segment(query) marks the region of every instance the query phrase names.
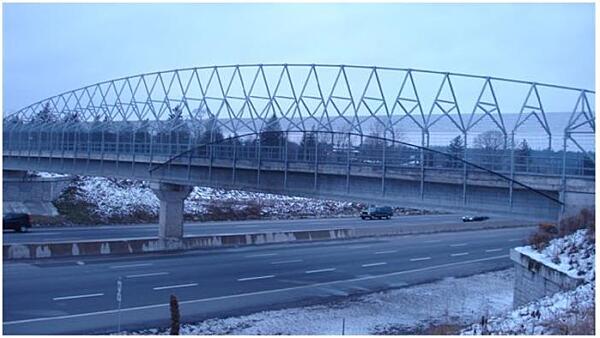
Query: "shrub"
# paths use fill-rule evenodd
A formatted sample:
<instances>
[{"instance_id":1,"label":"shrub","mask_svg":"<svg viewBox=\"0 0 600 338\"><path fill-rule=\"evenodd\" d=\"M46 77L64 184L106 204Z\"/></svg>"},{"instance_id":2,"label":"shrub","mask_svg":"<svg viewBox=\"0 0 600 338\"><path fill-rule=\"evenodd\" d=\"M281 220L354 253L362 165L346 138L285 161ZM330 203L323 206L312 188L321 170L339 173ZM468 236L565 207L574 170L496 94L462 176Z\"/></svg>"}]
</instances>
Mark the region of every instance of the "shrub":
<instances>
[{"instance_id":1,"label":"shrub","mask_svg":"<svg viewBox=\"0 0 600 338\"><path fill-rule=\"evenodd\" d=\"M554 235L543 230L538 229L538 231L534 233L529 237L528 242L529 245L533 246L533 248L539 251L543 249L548 245L551 240L555 238L555 235Z\"/></svg>"},{"instance_id":2,"label":"shrub","mask_svg":"<svg viewBox=\"0 0 600 338\"><path fill-rule=\"evenodd\" d=\"M584 228L588 228L594 231L595 225L595 210L586 208L583 209L576 215L564 218L560 221L559 228L559 235L562 237L573 233L580 229Z\"/></svg>"}]
</instances>

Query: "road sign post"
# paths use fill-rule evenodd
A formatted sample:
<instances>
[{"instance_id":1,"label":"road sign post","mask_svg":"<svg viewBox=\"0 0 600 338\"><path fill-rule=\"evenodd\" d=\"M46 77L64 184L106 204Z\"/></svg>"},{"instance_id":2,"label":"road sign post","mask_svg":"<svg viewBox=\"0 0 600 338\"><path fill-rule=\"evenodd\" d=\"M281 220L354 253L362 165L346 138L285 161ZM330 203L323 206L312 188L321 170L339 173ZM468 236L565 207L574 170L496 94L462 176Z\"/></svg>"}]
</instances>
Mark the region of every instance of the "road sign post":
<instances>
[{"instance_id":1,"label":"road sign post","mask_svg":"<svg viewBox=\"0 0 600 338\"><path fill-rule=\"evenodd\" d=\"M117 289L116 298L118 305L118 328L117 333L120 333L121 329L121 310L122 290L122 281L120 276L117 281Z\"/></svg>"}]
</instances>

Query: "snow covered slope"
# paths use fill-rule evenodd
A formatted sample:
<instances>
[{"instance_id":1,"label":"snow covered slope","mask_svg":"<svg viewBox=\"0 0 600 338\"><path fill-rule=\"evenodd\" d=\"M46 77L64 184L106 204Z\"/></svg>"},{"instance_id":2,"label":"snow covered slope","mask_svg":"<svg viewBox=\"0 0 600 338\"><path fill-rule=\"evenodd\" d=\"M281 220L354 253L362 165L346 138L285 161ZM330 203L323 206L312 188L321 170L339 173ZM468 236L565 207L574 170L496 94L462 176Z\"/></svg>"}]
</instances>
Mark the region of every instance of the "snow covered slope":
<instances>
[{"instance_id":1,"label":"snow covered slope","mask_svg":"<svg viewBox=\"0 0 600 338\"><path fill-rule=\"evenodd\" d=\"M540 262L576 278L584 278L585 283L573 290L558 293L535 301L503 315L491 318L486 325L476 324L464 330L461 334L482 334L482 330L486 333L503 335L510 334L524 335L559 334L593 334L594 326L595 254L595 242L593 233L587 229L582 229L570 235L552 240L547 247L538 252L530 246L516 248L516 250L531 257Z\"/></svg>"}]
</instances>

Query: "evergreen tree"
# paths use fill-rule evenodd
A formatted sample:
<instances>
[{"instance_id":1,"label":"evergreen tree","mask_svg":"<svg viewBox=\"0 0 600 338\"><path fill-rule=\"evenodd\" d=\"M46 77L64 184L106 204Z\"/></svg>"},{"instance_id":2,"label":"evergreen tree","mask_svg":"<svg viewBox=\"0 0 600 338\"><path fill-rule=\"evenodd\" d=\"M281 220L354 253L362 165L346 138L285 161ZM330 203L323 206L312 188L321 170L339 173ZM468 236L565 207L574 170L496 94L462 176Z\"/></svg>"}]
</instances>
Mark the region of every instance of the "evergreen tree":
<instances>
[{"instance_id":1,"label":"evergreen tree","mask_svg":"<svg viewBox=\"0 0 600 338\"><path fill-rule=\"evenodd\" d=\"M309 160L314 157L316 143L317 141L316 133L313 131L309 132L304 132L300 144L299 149L300 155L300 159L305 160Z\"/></svg>"},{"instance_id":2,"label":"evergreen tree","mask_svg":"<svg viewBox=\"0 0 600 338\"><path fill-rule=\"evenodd\" d=\"M270 146L274 147L283 146L285 137L283 132L281 130L281 126L278 118L275 113L269 118L269 119L260 134L260 138L261 146Z\"/></svg>"},{"instance_id":3,"label":"evergreen tree","mask_svg":"<svg viewBox=\"0 0 600 338\"><path fill-rule=\"evenodd\" d=\"M211 116L204 124L204 130L197 143L201 145L208 144L212 142L221 142L224 138L223 134L219 126L218 127L218 122L215 116Z\"/></svg>"},{"instance_id":4,"label":"evergreen tree","mask_svg":"<svg viewBox=\"0 0 600 338\"><path fill-rule=\"evenodd\" d=\"M36 122L50 122L54 121L54 115L51 110L49 101L48 103L47 101L46 103L43 107L37 114L34 118L35 123Z\"/></svg>"},{"instance_id":5,"label":"evergreen tree","mask_svg":"<svg viewBox=\"0 0 600 338\"><path fill-rule=\"evenodd\" d=\"M464 148L464 143L461 136L459 135L453 138L447 147L447 153L455 157L459 158L463 158L464 152L465 146ZM448 160L448 167L455 168L463 166L461 162L453 158Z\"/></svg>"},{"instance_id":6,"label":"evergreen tree","mask_svg":"<svg viewBox=\"0 0 600 338\"><path fill-rule=\"evenodd\" d=\"M514 162L515 160L515 171L527 172L530 165L531 149L524 138L516 149L514 153L515 157Z\"/></svg>"}]
</instances>

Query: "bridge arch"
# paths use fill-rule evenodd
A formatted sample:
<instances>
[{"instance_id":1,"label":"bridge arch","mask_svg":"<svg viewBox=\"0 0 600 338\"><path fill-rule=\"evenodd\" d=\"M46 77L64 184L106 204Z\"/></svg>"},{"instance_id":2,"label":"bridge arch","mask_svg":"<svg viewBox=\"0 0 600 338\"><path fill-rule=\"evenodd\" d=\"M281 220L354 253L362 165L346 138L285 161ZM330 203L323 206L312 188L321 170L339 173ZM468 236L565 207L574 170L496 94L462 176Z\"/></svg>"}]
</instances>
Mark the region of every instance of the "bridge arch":
<instances>
[{"instance_id":1,"label":"bridge arch","mask_svg":"<svg viewBox=\"0 0 600 338\"><path fill-rule=\"evenodd\" d=\"M461 180L467 182L471 171L483 170L496 177L497 172L509 179L505 182L522 182L521 175L558 180L558 189L553 182L546 187L563 201L570 179L585 181L594 179L595 92L585 89L496 77L404 68L322 64L257 64L198 67L141 74L98 83L62 93L27 106L3 118L4 163L19 162L25 157L30 168L32 162L42 163L42 159L62 163L84 159L88 167L99 153L101 164L113 155L120 164L120 156L148 156L152 165L203 144L238 138L242 135L258 135L271 127L290 134L314 132L320 135L354 135L362 140L381 140L416 150L421 178L436 167L428 165L427 155L443 153L452 148L463 165Z\"/></svg>"}]
</instances>

